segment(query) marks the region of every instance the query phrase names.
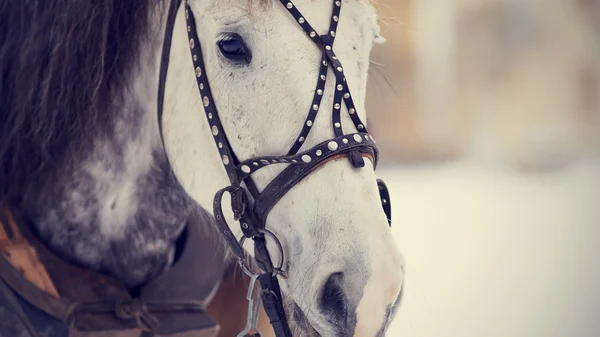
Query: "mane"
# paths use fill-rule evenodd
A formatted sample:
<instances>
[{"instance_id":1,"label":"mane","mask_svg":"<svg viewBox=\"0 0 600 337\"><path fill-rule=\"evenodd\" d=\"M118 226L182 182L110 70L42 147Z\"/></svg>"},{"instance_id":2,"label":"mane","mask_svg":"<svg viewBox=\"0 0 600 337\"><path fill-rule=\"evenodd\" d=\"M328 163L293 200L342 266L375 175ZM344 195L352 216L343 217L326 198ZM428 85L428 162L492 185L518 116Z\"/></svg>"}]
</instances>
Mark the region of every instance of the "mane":
<instances>
[{"instance_id":1,"label":"mane","mask_svg":"<svg viewBox=\"0 0 600 337\"><path fill-rule=\"evenodd\" d=\"M103 0L36 0L5 0L0 7L0 203L17 208L30 193L35 193L36 184L52 175L55 168L68 162L70 156L89 147L92 140L90 136L109 132L116 109L124 94L126 82L136 67L136 57L140 54L143 43L151 31L151 20L156 9L161 7L159 0L147 1Z\"/></svg>"}]
</instances>

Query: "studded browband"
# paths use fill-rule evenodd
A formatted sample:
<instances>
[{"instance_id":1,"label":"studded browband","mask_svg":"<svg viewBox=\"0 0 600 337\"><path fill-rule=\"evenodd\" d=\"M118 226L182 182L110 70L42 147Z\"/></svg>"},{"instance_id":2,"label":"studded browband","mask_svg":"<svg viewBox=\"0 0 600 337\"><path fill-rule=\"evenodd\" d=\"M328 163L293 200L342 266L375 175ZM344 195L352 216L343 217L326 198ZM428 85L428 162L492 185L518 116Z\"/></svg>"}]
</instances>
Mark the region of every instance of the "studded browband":
<instances>
[{"instance_id":1,"label":"studded browband","mask_svg":"<svg viewBox=\"0 0 600 337\"><path fill-rule=\"evenodd\" d=\"M242 244L246 238L254 239L255 260L264 273L257 276L263 290L261 294L265 310L278 337L290 337L291 333L286 319L277 276L285 274L281 267L283 263L283 250L277 237L265 228L267 216L276 203L292 188L315 169L329 161L343 157L348 158L356 169L364 166L364 156L370 159L376 168L378 157L378 148L359 117L346 81L342 64L333 51L333 47L341 10L342 0L334 1L332 17L327 35L319 35L291 1L279 0L322 53L321 64L313 100L299 136L285 156L265 156L239 161L231 147L220 119L206 74L200 41L197 36L195 20L187 0L185 4L185 16L191 56L203 107L216 145L231 185L217 192L214 199L213 210L221 234L243 266L246 256ZM298 152L309 134L320 108L330 67L335 78L335 92L333 101L332 124L335 138L323 142L303 152ZM158 104L159 128L162 136L162 113L172 31L175 19L181 0L173 0L170 7L163 49L159 87ZM252 179L252 174L264 167L273 164L289 164L261 193ZM244 237L239 242L227 224L222 209L222 198L225 193L230 193L234 219L240 223ZM342 103L346 106L349 115L358 132L344 135L341 122ZM384 210L390 223L391 213L387 189L383 181L377 180ZM266 246L266 237L273 239L279 248L279 266L274 266Z\"/></svg>"}]
</instances>

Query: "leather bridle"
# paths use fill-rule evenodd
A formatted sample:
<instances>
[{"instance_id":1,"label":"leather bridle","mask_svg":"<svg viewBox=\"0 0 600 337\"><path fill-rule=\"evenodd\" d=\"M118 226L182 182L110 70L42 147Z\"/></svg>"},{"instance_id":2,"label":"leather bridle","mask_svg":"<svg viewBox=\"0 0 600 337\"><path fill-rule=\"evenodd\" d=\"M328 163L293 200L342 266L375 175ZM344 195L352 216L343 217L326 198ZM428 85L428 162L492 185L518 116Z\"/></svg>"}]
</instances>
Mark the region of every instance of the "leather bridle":
<instances>
[{"instance_id":1,"label":"leather bridle","mask_svg":"<svg viewBox=\"0 0 600 337\"><path fill-rule=\"evenodd\" d=\"M260 282L263 306L278 337L290 337L291 333L286 318L277 275L286 275L281 266L284 259L282 246L275 235L265 228L267 216L276 203L300 181L320 166L332 160L348 157L354 168L364 167L364 157L370 158L376 168L378 159L378 148L357 113L350 90L347 85L342 64L334 52L333 48L343 0L333 0L333 11L327 35L319 35L291 1L279 0L282 4L322 53L320 70L314 95L307 117L295 142L286 155L257 157L242 161L238 160L227 138L217 110L205 69L201 44L196 32L196 25L191 8L186 0L185 5L186 24L194 72L205 113L216 145L231 185L217 192L214 199L213 209L218 229L222 236L247 272ZM302 152L298 152L309 134L321 104L330 67L335 80L335 91L332 110L332 126L335 137ZM165 88L174 22L182 0L172 0L170 4L161 61L158 98L158 121L162 139L162 118ZM289 164L261 193L252 179L252 174L264 167L273 164ZM222 198L225 193L230 193L234 219L240 223L244 237L240 240L232 233L223 214ZM254 239L255 259L263 273L251 274L245 264L246 255L242 245L245 239ZM383 181L377 180L383 208L391 225L391 211L388 191ZM341 119L342 104L346 106L349 115L358 133L343 134ZM267 238L273 239L279 250L279 265L274 266L266 244ZM251 311L254 306L251 301Z\"/></svg>"}]
</instances>

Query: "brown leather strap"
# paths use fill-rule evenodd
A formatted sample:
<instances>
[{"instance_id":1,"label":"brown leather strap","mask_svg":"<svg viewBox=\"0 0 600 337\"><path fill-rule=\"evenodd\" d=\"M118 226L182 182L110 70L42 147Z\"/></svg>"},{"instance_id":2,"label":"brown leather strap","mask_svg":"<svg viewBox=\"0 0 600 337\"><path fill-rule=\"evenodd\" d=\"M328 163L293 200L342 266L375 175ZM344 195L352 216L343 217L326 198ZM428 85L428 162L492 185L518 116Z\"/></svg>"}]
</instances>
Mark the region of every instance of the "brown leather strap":
<instances>
[{"instance_id":1,"label":"brown leather strap","mask_svg":"<svg viewBox=\"0 0 600 337\"><path fill-rule=\"evenodd\" d=\"M60 297L56 288L49 275L47 270L40 260L35 248L28 243L23 237L10 211L2 210L4 216L2 217L5 221L0 222L0 250L4 256L8 261L16 270L20 271L27 280L43 291L56 298Z\"/></svg>"}]
</instances>

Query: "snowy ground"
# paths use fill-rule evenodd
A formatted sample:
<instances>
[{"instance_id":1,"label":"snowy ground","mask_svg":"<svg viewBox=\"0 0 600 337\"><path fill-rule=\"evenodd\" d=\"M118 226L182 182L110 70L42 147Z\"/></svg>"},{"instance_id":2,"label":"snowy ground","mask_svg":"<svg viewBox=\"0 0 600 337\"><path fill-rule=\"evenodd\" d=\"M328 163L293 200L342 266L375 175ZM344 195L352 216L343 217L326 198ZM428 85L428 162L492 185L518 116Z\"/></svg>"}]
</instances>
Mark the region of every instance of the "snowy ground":
<instances>
[{"instance_id":1,"label":"snowy ground","mask_svg":"<svg viewBox=\"0 0 600 337\"><path fill-rule=\"evenodd\" d=\"M399 169L381 169L378 174L385 179L392 193L393 213L393 230L407 261L406 285L404 303L387 336L418 337L577 337L600 336L600 242L600 164L581 165L564 172L535 175L519 174L467 164L454 164L442 167Z\"/></svg>"}]
</instances>

